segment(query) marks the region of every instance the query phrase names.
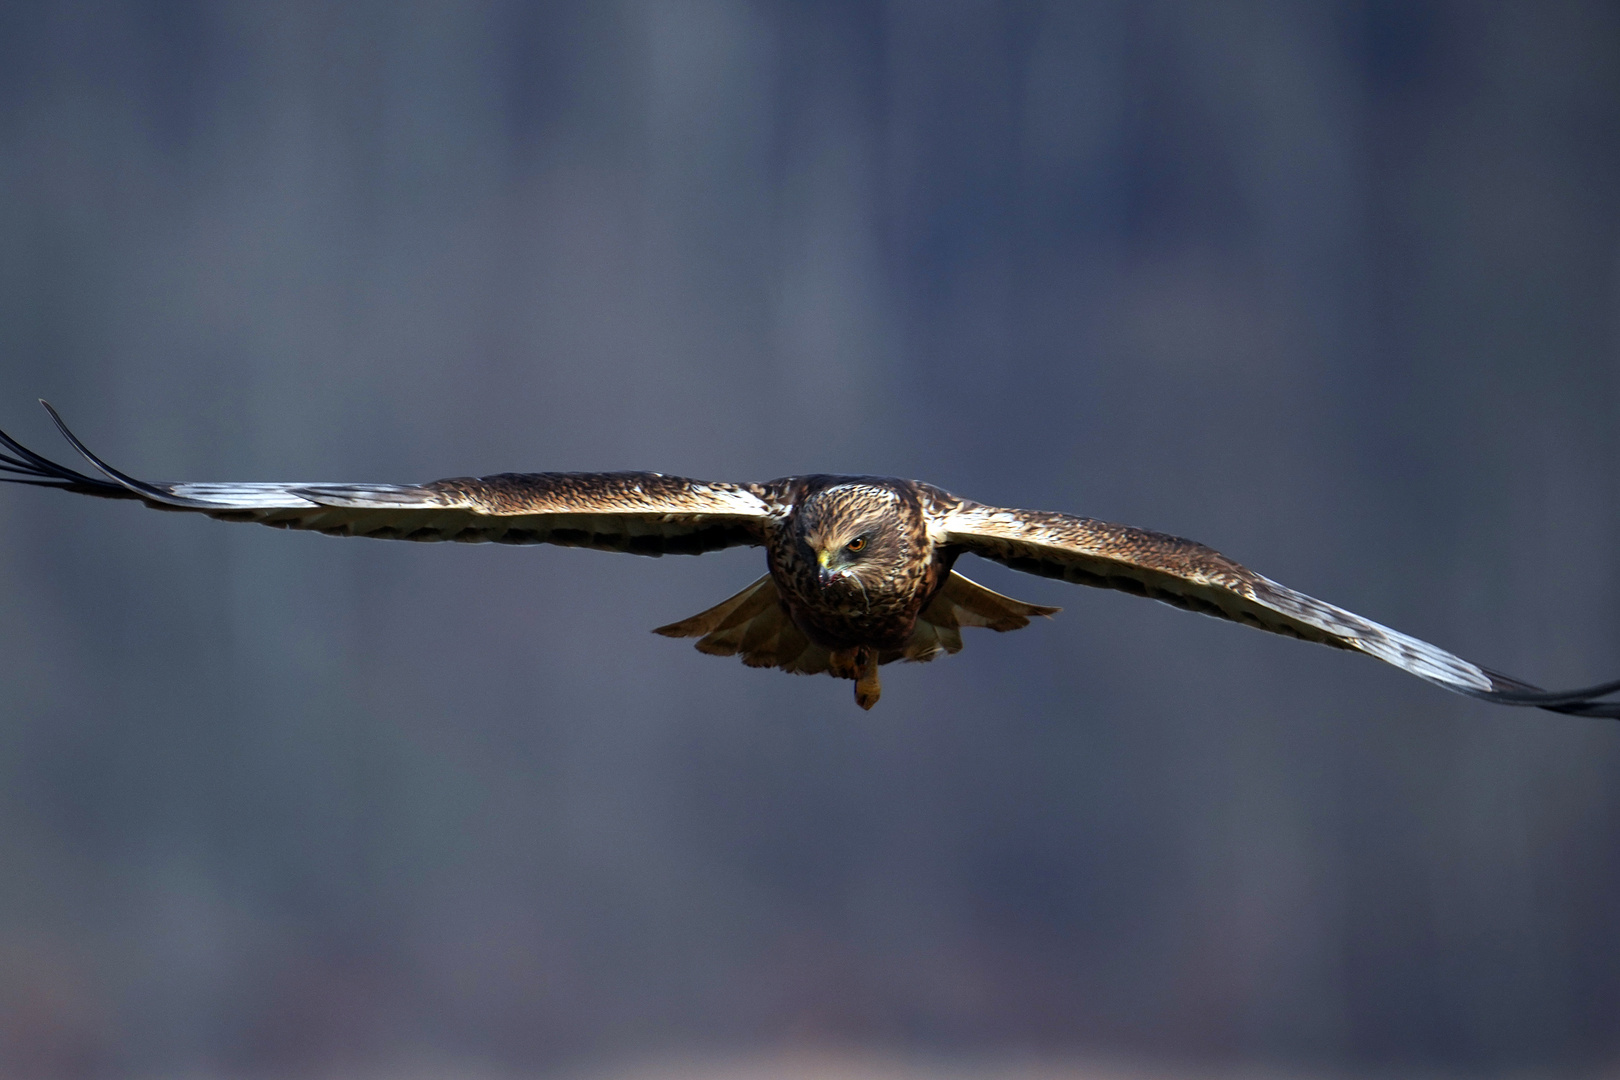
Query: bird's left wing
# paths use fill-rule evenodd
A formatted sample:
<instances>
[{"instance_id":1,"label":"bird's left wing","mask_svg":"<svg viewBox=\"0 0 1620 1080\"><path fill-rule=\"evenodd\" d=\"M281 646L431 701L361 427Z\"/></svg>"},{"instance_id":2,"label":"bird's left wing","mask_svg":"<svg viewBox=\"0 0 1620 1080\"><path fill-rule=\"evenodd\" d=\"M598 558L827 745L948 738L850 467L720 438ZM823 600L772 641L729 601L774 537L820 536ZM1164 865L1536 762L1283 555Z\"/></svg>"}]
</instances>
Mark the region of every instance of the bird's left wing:
<instances>
[{"instance_id":1,"label":"bird's left wing","mask_svg":"<svg viewBox=\"0 0 1620 1080\"><path fill-rule=\"evenodd\" d=\"M40 456L0 431L0 479L105 497L137 499L154 508L198 512L215 518L340 535L393 539L577 546L650 555L703 552L726 547L760 544L773 510L762 488L700 481L654 473L534 473L448 479L417 485L299 483L158 483L139 481L116 470L91 453L46 405L61 432L102 476L84 475Z\"/></svg>"},{"instance_id":2,"label":"bird's left wing","mask_svg":"<svg viewBox=\"0 0 1620 1080\"><path fill-rule=\"evenodd\" d=\"M1116 589L1281 634L1368 654L1446 689L1501 704L1532 706L1575 715L1620 718L1620 702L1595 700L1620 691L1620 681L1566 693L1551 693L1473 664L1442 649L1276 583L1201 544L1175 536L1056 513L995 508L963 501L939 509L933 529L938 542L1004 563L1017 570L1091 586Z\"/></svg>"}]
</instances>

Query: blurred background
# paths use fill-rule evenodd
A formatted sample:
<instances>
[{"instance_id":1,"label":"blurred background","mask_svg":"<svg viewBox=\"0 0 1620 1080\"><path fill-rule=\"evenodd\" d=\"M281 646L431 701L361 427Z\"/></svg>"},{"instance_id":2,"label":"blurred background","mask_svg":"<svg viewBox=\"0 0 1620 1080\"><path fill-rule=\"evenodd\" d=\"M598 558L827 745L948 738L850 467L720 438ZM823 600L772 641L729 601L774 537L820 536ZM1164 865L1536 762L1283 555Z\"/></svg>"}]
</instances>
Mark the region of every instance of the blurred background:
<instances>
[{"instance_id":1,"label":"blurred background","mask_svg":"<svg viewBox=\"0 0 1620 1080\"><path fill-rule=\"evenodd\" d=\"M1620 675L1620 8L1608 2L1037 0L260 3L7 1L0 20L0 426L47 454L72 459L33 400L44 395L112 462L147 479L411 482L492 471L640 468L741 482L812 470L899 474L1002 505L1064 510L1192 536L1296 587L1546 686ZM1377 663L1140 601L963 563L970 577L1064 613L1012 635L972 632L962 655L886 671L882 705L862 714L844 682L747 669L647 632L718 602L763 572L757 550L655 560L573 550L334 541L10 486L0 492L0 1074L9 1078L431 1076L1616 1076L1620 1060L1620 727L1458 699Z\"/></svg>"}]
</instances>

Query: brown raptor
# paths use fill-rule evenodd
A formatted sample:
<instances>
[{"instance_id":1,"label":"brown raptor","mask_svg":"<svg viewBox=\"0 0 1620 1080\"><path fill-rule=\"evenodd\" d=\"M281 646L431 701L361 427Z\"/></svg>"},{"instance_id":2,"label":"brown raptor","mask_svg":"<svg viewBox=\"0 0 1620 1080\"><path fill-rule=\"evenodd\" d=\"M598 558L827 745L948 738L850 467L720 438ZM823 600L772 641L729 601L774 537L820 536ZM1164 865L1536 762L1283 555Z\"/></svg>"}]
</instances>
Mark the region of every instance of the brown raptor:
<instances>
[{"instance_id":1,"label":"brown raptor","mask_svg":"<svg viewBox=\"0 0 1620 1080\"><path fill-rule=\"evenodd\" d=\"M648 555L695 554L737 545L764 546L769 573L708 611L655 631L673 637L696 637L700 652L740 656L746 664L854 680L856 701L868 710L880 698L879 666L895 660L925 661L961 650L963 625L1010 631L1058 610L1013 600L974 583L953 570L958 557L968 552L1030 573L1132 593L1258 628L1373 656L1446 689L1488 701L1584 716L1620 718L1620 700L1599 700L1620 691L1620 681L1564 693L1549 693L1271 581L1201 544L1165 534L1056 513L990 507L916 481L872 476L807 475L754 484L714 483L652 473L511 473L410 485L302 483L153 483L134 480L94 456L45 405L65 437L102 475L87 476L39 456L0 431L0 479L105 497L137 499L154 508L200 512L216 518L338 535L413 540L578 546Z\"/></svg>"}]
</instances>

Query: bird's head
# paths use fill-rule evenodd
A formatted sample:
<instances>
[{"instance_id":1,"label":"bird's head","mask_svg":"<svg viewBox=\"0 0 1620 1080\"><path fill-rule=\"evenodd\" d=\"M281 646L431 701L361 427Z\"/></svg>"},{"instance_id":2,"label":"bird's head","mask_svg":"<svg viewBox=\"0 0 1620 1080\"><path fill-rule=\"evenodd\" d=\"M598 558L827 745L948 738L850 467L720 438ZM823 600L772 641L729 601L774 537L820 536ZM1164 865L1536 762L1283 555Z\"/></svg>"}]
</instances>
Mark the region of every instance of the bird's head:
<instances>
[{"instance_id":1,"label":"bird's head","mask_svg":"<svg viewBox=\"0 0 1620 1080\"><path fill-rule=\"evenodd\" d=\"M795 521L797 536L804 557L814 560L817 582L822 589L870 596L873 589L880 589L911 557L901 523L901 499L894 490L875 484L845 482L814 493L801 504Z\"/></svg>"}]
</instances>

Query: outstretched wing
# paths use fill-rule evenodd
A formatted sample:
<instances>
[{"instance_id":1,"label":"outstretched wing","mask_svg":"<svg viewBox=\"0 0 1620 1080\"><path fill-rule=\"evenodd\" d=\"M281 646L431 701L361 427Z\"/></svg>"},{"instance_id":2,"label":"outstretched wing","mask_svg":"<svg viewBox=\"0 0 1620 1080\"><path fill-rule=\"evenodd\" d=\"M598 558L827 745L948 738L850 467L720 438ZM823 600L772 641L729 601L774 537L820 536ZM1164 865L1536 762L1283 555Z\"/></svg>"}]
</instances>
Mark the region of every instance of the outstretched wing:
<instances>
[{"instance_id":1,"label":"outstretched wing","mask_svg":"<svg viewBox=\"0 0 1620 1080\"><path fill-rule=\"evenodd\" d=\"M41 457L0 431L0 479L105 497L138 499L153 508L199 512L216 518L341 535L393 539L577 546L655 556L674 553L696 554L726 547L762 543L765 522L773 515L761 489L647 473L543 473L448 479L420 485L297 483L152 483L135 480L101 461L76 438L47 403L47 409L64 435L102 476L84 475Z\"/></svg>"},{"instance_id":2,"label":"outstretched wing","mask_svg":"<svg viewBox=\"0 0 1620 1080\"><path fill-rule=\"evenodd\" d=\"M935 528L941 542L1005 564L1017 570L1091 586L1116 589L1281 634L1368 654L1448 690L1502 704L1532 706L1575 715L1620 718L1620 701L1596 701L1620 690L1620 681L1566 693L1552 693L1470 663L1442 649L1273 582L1201 544L1175 536L1056 513L993 508L965 501L945 510Z\"/></svg>"}]
</instances>

